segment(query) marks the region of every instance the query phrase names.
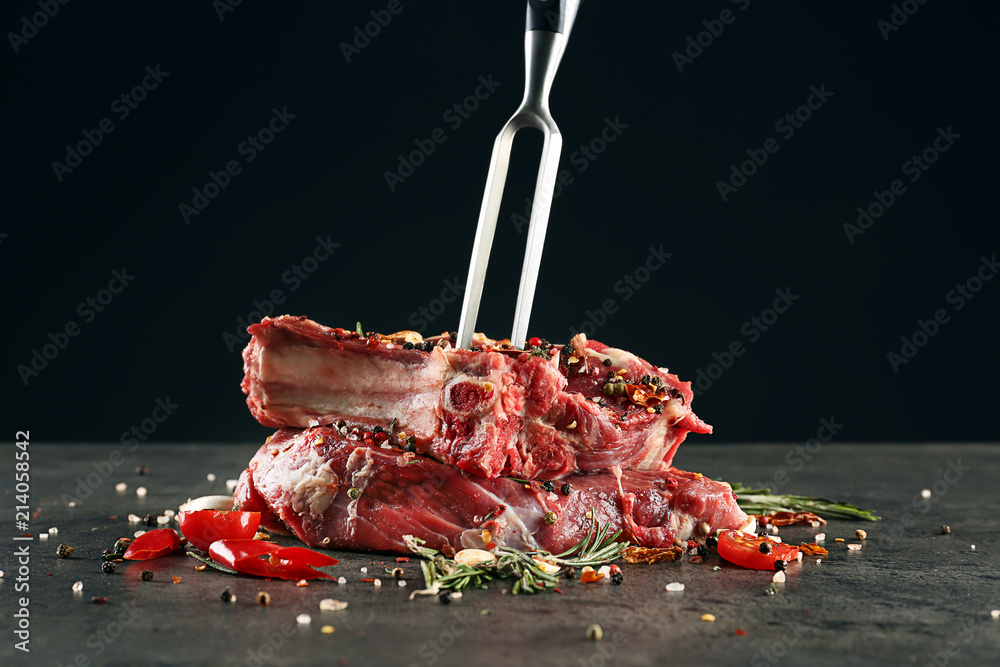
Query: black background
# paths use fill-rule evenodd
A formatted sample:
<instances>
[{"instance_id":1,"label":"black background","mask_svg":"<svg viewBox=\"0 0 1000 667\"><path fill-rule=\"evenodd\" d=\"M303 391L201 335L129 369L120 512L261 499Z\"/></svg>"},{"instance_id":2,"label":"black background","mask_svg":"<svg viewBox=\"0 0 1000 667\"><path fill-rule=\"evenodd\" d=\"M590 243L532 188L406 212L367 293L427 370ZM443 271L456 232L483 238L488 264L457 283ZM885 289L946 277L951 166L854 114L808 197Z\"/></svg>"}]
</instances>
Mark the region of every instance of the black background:
<instances>
[{"instance_id":1,"label":"black background","mask_svg":"<svg viewBox=\"0 0 1000 667\"><path fill-rule=\"evenodd\" d=\"M6 205L0 244L7 322L3 348L5 429L31 429L35 441L117 441L167 399L178 406L149 439L157 441L259 441L269 432L250 418L239 389L242 359L227 339L274 289L287 299L275 311L306 315L325 324L386 332L413 327L420 308L432 308L449 281L465 279L493 138L519 103L523 85L523 4L411 2L347 61L343 49L387 3L281 3L247 0L224 14L206 0L194 4L68 3L14 53L9 33L3 47ZM905 3L914 13L885 39L878 25L895 11L889 1L845 8L839 3L643 3L638 9L588 0L582 6L552 94L552 110L565 139L562 166L574 179L554 201L530 333L562 342L609 298L617 309L594 334L691 380L712 369L717 377L694 405L716 429L715 441L806 441L826 417L840 424L837 441L995 440L998 281L989 282L959 311L945 296L997 252L996 4ZM511 220L533 188L540 140L526 131L518 143L478 328L497 338L509 335L523 243ZM897 178L907 190L853 245L842 228ZM715 185L772 136L781 148L724 203ZM243 170L187 225L177 208L234 158ZM951 319L896 373L886 358L941 307ZM60 182L51 167L106 117L116 128ZM961 138L912 184L900 167L949 127ZM438 127L448 138L392 191L384 175ZM18 370L72 320L82 329L26 386ZM141 82L147 66L170 73L123 121L111 109L111 102ZM123 268L136 278L88 323L76 308ZM807 101L811 85L833 94L790 139L776 131L775 122ZM755 343L740 331L786 288L799 298ZM674 57L727 7L736 18L679 73ZM268 124L276 107L295 117L250 164L237 145ZM673 257L627 300L614 287L660 246ZM296 290L281 277L316 249L318 236L341 245ZM456 129L442 115L490 77L501 85ZM570 156L599 135L609 118L628 125L584 171ZM20 32L37 3L7 2L0 19L4 33ZM427 334L458 327L458 300L424 329ZM747 350L725 370L708 366L736 340Z\"/></svg>"}]
</instances>

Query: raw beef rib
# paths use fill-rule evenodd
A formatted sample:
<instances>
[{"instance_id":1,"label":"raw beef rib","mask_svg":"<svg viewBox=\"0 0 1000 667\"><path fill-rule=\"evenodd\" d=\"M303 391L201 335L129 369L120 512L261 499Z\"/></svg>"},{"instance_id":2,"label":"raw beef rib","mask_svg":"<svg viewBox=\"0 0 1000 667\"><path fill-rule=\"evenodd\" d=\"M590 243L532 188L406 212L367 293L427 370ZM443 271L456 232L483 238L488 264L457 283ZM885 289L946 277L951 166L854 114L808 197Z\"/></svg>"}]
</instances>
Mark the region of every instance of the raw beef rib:
<instances>
[{"instance_id":1,"label":"raw beef rib","mask_svg":"<svg viewBox=\"0 0 1000 667\"><path fill-rule=\"evenodd\" d=\"M562 552L581 540L589 526L586 515L590 510L599 522L624 531L622 538L640 546L663 547L720 529L750 528L755 521L740 509L729 485L697 474L671 469L664 471L619 471L569 475L562 483L570 483L569 495L544 490L539 482L527 484L506 478L484 479L426 457L346 440L336 429L319 427L307 429L281 429L260 449L240 478L233 500L244 510L263 512L262 524L271 531L291 532L309 546L406 553L403 535L415 535L433 548L489 547L484 539L513 548Z\"/></svg>"},{"instance_id":2,"label":"raw beef rib","mask_svg":"<svg viewBox=\"0 0 1000 667\"><path fill-rule=\"evenodd\" d=\"M303 317L285 315L249 326L252 339L244 351L244 390L250 410L260 423L273 428L338 425L341 434L374 432L376 426L401 439L396 444L413 439L417 452L489 479L504 475L530 479L559 479L574 472L606 471L612 466L638 470L666 470L687 432L710 433L712 428L691 412L691 385L631 354L576 335L568 346L547 346L527 353L477 335L473 343L477 350L454 349L445 337L423 342L415 332L366 337L347 330L325 327Z\"/></svg>"}]
</instances>

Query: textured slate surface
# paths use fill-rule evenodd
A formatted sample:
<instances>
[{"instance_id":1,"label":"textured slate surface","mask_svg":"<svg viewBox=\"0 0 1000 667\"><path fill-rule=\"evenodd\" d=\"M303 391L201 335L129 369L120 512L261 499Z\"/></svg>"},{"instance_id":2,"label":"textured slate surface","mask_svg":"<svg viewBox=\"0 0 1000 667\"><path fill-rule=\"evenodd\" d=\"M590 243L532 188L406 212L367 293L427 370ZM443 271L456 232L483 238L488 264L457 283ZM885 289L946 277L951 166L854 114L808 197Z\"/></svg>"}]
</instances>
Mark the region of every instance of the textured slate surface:
<instances>
[{"instance_id":1,"label":"textured slate surface","mask_svg":"<svg viewBox=\"0 0 1000 667\"><path fill-rule=\"evenodd\" d=\"M996 479L1000 478L1000 447L989 445L828 445L812 453L798 445L688 445L675 462L681 467L747 483L782 481L781 491L830 497L877 509L885 519L878 523L831 522L826 528L829 560L792 567L789 580L776 596L764 595L771 575L734 568L712 556L704 564L678 563L627 567L624 586L564 584L562 595L511 596L497 583L445 607L433 600L407 601L408 593L420 583L417 563L406 563L407 588L399 588L381 568L397 566L393 557L343 553L334 573L350 580L346 586L316 582L307 587L193 570L194 562L182 556L125 565L109 576L100 571L100 550L136 530L126 525L127 514L160 513L192 496L225 492L224 480L238 476L256 446L141 446L134 452L116 445L31 446L32 535L56 525L59 535L30 543L30 656L15 649L17 563L15 559L14 488L5 481L0 566L3 570L0 660L4 664L87 665L307 665L311 664L412 665L502 664L601 665L723 664L728 665L991 665L1000 663L1000 621L990 620L989 611L1000 607ZM870 533L861 552L850 552L833 537L851 538L859 526ZM329 596L350 602L345 612L319 612L318 601ZM785 540L805 540L816 531L806 528L782 529ZM595 644L584 636L590 623L602 624L605 639ZM73 559L57 559L53 552L60 541L76 547ZM386 583L380 590L361 582L363 566ZM264 609L253 602L258 589L271 593L272 605ZM684 594L666 594L663 586L673 580L687 584ZM222 604L218 597L226 585L238 596L235 604ZM145 568L155 571L155 581L143 584L138 575ZM311 625L296 624L297 614L310 613ZM715 624L699 621L703 612L716 615ZM938 535L942 522L951 525L952 535ZM84 591L76 597L70 587L83 580ZM144 500L133 492L141 484L149 489ZM106 605L91 604L94 595L109 597ZM148 476L134 474L139 464L149 466ZM129 485L124 495L114 489L119 480ZM81 497L76 508L66 507L70 496ZM925 487L935 492L928 501L919 496ZM328 623L336 628L332 635L319 632Z\"/></svg>"}]
</instances>

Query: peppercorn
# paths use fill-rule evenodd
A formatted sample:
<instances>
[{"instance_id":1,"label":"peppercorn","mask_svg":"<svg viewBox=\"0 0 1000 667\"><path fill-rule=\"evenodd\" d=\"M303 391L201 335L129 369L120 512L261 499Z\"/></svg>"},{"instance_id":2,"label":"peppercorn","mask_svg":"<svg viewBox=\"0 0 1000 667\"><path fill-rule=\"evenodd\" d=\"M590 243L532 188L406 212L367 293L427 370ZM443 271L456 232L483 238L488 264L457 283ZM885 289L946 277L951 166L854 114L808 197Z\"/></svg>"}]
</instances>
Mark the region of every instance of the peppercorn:
<instances>
[{"instance_id":1,"label":"peppercorn","mask_svg":"<svg viewBox=\"0 0 1000 667\"><path fill-rule=\"evenodd\" d=\"M609 359L604 359L603 362L602 362L604 366L609 367L612 365L612 361Z\"/></svg>"},{"instance_id":2,"label":"peppercorn","mask_svg":"<svg viewBox=\"0 0 1000 667\"><path fill-rule=\"evenodd\" d=\"M477 352L482 352L482 348L474 346L472 346L471 348L470 346L470 351Z\"/></svg>"},{"instance_id":3,"label":"peppercorn","mask_svg":"<svg viewBox=\"0 0 1000 667\"><path fill-rule=\"evenodd\" d=\"M405 574L404 569L397 567L392 570L392 574L393 578L398 580L403 578Z\"/></svg>"},{"instance_id":4,"label":"peppercorn","mask_svg":"<svg viewBox=\"0 0 1000 667\"><path fill-rule=\"evenodd\" d=\"M115 543L112 550L113 555L124 554L128 548L132 540L129 538L119 538Z\"/></svg>"},{"instance_id":5,"label":"peppercorn","mask_svg":"<svg viewBox=\"0 0 1000 667\"><path fill-rule=\"evenodd\" d=\"M356 499L360 497L361 491L355 487L351 487L348 491L348 497L352 499Z\"/></svg>"},{"instance_id":6,"label":"peppercorn","mask_svg":"<svg viewBox=\"0 0 1000 667\"><path fill-rule=\"evenodd\" d=\"M553 525L557 522L558 518L555 512L551 511L546 512L543 518L546 525Z\"/></svg>"},{"instance_id":7,"label":"peppercorn","mask_svg":"<svg viewBox=\"0 0 1000 667\"><path fill-rule=\"evenodd\" d=\"M142 570L141 577L142 581L152 581L154 577L153 572L148 570Z\"/></svg>"},{"instance_id":8,"label":"peppercorn","mask_svg":"<svg viewBox=\"0 0 1000 667\"><path fill-rule=\"evenodd\" d=\"M787 570L788 564L787 560L780 559L775 561L774 566L775 571L783 571Z\"/></svg>"},{"instance_id":9,"label":"peppercorn","mask_svg":"<svg viewBox=\"0 0 1000 667\"><path fill-rule=\"evenodd\" d=\"M705 545L699 545L697 548L697 555L702 557L702 558L706 557L710 553Z\"/></svg>"},{"instance_id":10,"label":"peppercorn","mask_svg":"<svg viewBox=\"0 0 1000 667\"><path fill-rule=\"evenodd\" d=\"M416 436L410 435L407 439L407 444L411 445L415 445L417 441Z\"/></svg>"},{"instance_id":11,"label":"peppercorn","mask_svg":"<svg viewBox=\"0 0 1000 667\"><path fill-rule=\"evenodd\" d=\"M402 347L406 350L411 350L415 347L413 343L409 342L405 342Z\"/></svg>"},{"instance_id":12,"label":"peppercorn","mask_svg":"<svg viewBox=\"0 0 1000 667\"><path fill-rule=\"evenodd\" d=\"M615 585L621 585L624 579L623 573L619 571L619 572L612 573L611 578L611 583Z\"/></svg>"},{"instance_id":13,"label":"peppercorn","mask_svg":"<svg viewBox=\"0 0 1000 667\"><path fill-rule=\"evenodd\" d=\"M403 447L404 452L409 452L413 453L416 452L416 446L413 444L407 444Z\"/></svg>"},{"instance_id":14,"label":"peppercorn","mask_svg":"<svg viewBox=\"0 0 1000 667\"><path fill-rule=\"evenodd\" d=\"M664 410L663 405L661 404L657 404L653 407L655 415L656 414L662 414Z\"/></svg>"},{"instance_id":15,"label":"peppercorn","mask_svg":"<svg viewBox=\"0 0 1000 667\"><path fill-rule=\"evenodd\" d=\"M615 395L615 385L607 381L603 386L602 390L603 394L609 397Z\"/></svg>"},{"instance_id":16,"label":"peppercorn","mask_svg":"<svg viewBox=\"0 0 1000 667\"><path fill-rule=\"evenodd\" d=\"M110 574L116 572L116 566L114 562L110 561L103 562L101 567L103 572Z\"/></svg>"},{"instance_id":17,"label":"peppercorn","mask_svg":"<svg viewBox=\"0 0 1000 667\"><path fill-rule=\"evenodd\" d=\"M705 543L706 547L712 548L716 548L718 544L718 540L715 536L710 536L706 538Z\"/></svg>"},{"instance_id":18,"label":"peppercorn","mask_svg":"<svg viewBox=\"0 0 1000 667\"><path fill-rule=\"evenodd\" d=\"M550 480L546 480L541 485L543 490L547 492L553 492L555 488L554 482Z\"/></svg>"},{"instance_id":19,"label":"peppercorn","mask_svg":"<svg viewBox=\"0 0 1000 667\"><path fill-rule=\"evenodd\" d=\"M141 466L137 466L135 469L136 474L141 475L146 475L149 471L149 470L148 466L143 465Z\"/></svg>"},{"instance_id":20,"label":"peppercorn","mask_svg":"<svg viewBox=\"0 0 1000 667\"><path fill-rule=\"evenodd\" d=\"M569 483L564 483L561 487L561 493L564 495L571 495L572 491L572 485Z\"/></svg>"},{"instance_id":21,"label":"peppercorn","mask_svg":"<svg viewBox=\"0 0 1000 667\"><path fill-rule=\"evenodd\" d=\"M626 387L624 382L616 382L614 385L614 394L617 396L622 396L626 395L627 391Z\"/></svg>"},{"instance_id":22,"label":"peppercorn","mask_svg":"<svg viewBox=\"0 0 1000 667\"><path fill-rule=\"evenodd\" d=\"M259 591L256 598L259 605L264 606L268 606L271 601L271 597L268 592L264 591Z\"/></svg>"},{"instance_id":23,"label":"peppercorn","mask_svg":"<svg viewBox=\"0 0 1000 667\"><path fill-rule=\"evenodd\" d=\"M234 598L230 590L227 586L220 596L220 599L224 602L229 602Z\"/></svg>"},{"instance_id":24,"label":"peppercorn","mask_svg":"<svg viewBox=\"0 0 1000 667\"><path fill-rule=\"evenodd\" d=\"M66 544L60 544L56 550L56 556L60 558L67 558L71 556L74 552L74 547Z\"/></svg>"},{"instance_id":25,"label":"peppercorn","mask_svg":"<svg viewBox=\"0 0 1000 667\"><path fill-rule=\"evenodd\" d=\"M384 432L384 430L381 426L377 425L372 428L372 435Z\"/></svg>"},{"instance_id":26,"label":"peppercorn","mask_svg":"<svg viewBox=\"0 0 1000 667\"><path fill-rule=\"evenodd\" d=\"M141 522L144 525L149 526L153 526L157 525L156 518L153 514L148 513L142 517Z\"/></svg>"},{"instance_id":27,"label":"peppercorn","mask_svg":"<svg viewBox=\"0 0 1000 667\"><path fill-rule=\"evenodd\" d=\"M452 592L446 589L445 590L441 590L438 596L440 603L446 605L451 603L452 599Z\"/></svg>"},{"instance_id":28,"label":"peppercorn","mask_svg":"<svg viewBox=\"0 0 1000 667\"><path fill-rule=\"evenodd\" d=\"M765 541L766 542L762 542L759 548L760 552L764 554L769 554L772 552L772 548L769 542Z\"/></svg>"},{"instance_id":29,"label":"peppercorn","mask_svg":"<svg viewBox=\"0 0 1000 667\"><path fill-rule=\"evenodd\" d=\"M942 525L940 529L940 533L944 535L950 534L951 533L951 529L949 525Z\"/></svg>"}]
</instances>

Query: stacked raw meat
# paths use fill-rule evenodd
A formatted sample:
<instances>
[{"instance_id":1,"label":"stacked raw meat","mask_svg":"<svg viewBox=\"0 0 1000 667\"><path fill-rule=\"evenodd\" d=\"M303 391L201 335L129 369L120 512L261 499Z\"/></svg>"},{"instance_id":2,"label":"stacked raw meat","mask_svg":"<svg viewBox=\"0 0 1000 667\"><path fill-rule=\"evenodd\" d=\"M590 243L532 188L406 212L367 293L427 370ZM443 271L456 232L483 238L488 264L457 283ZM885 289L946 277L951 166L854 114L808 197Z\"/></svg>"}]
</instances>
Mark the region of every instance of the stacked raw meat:
<instances>
[{"instance_id":1,"label":"stacked raw meat","mask_svg":"<svg viewBox=\"0 0 1000 667\"><path fill-rule=\"evenodd\" d=\"M268 528L292 532L309 545L362 550L405 551L402 535L413 534L434 547L484 547L483 536L497 544L562 551L582 538L591 509L598 520L624 530L632 542L644 546L667 546L690 537L701 522L700 529L739 528L748 522L727 485L669 467L674 453L689 432L709 433L712 429L691 412L691 385L631 354L578 336L565 346L543 344L525 352L477 335L470 350L453 348L446 336L425 340L411 331L383 337L324 327L303 317L281 316L250 326L253 338L245 350L243 387L252 414L264 425L281 429L258 452L240 479L235 499L244 509L263 511Z\"/></svg>"}]
</instances>

